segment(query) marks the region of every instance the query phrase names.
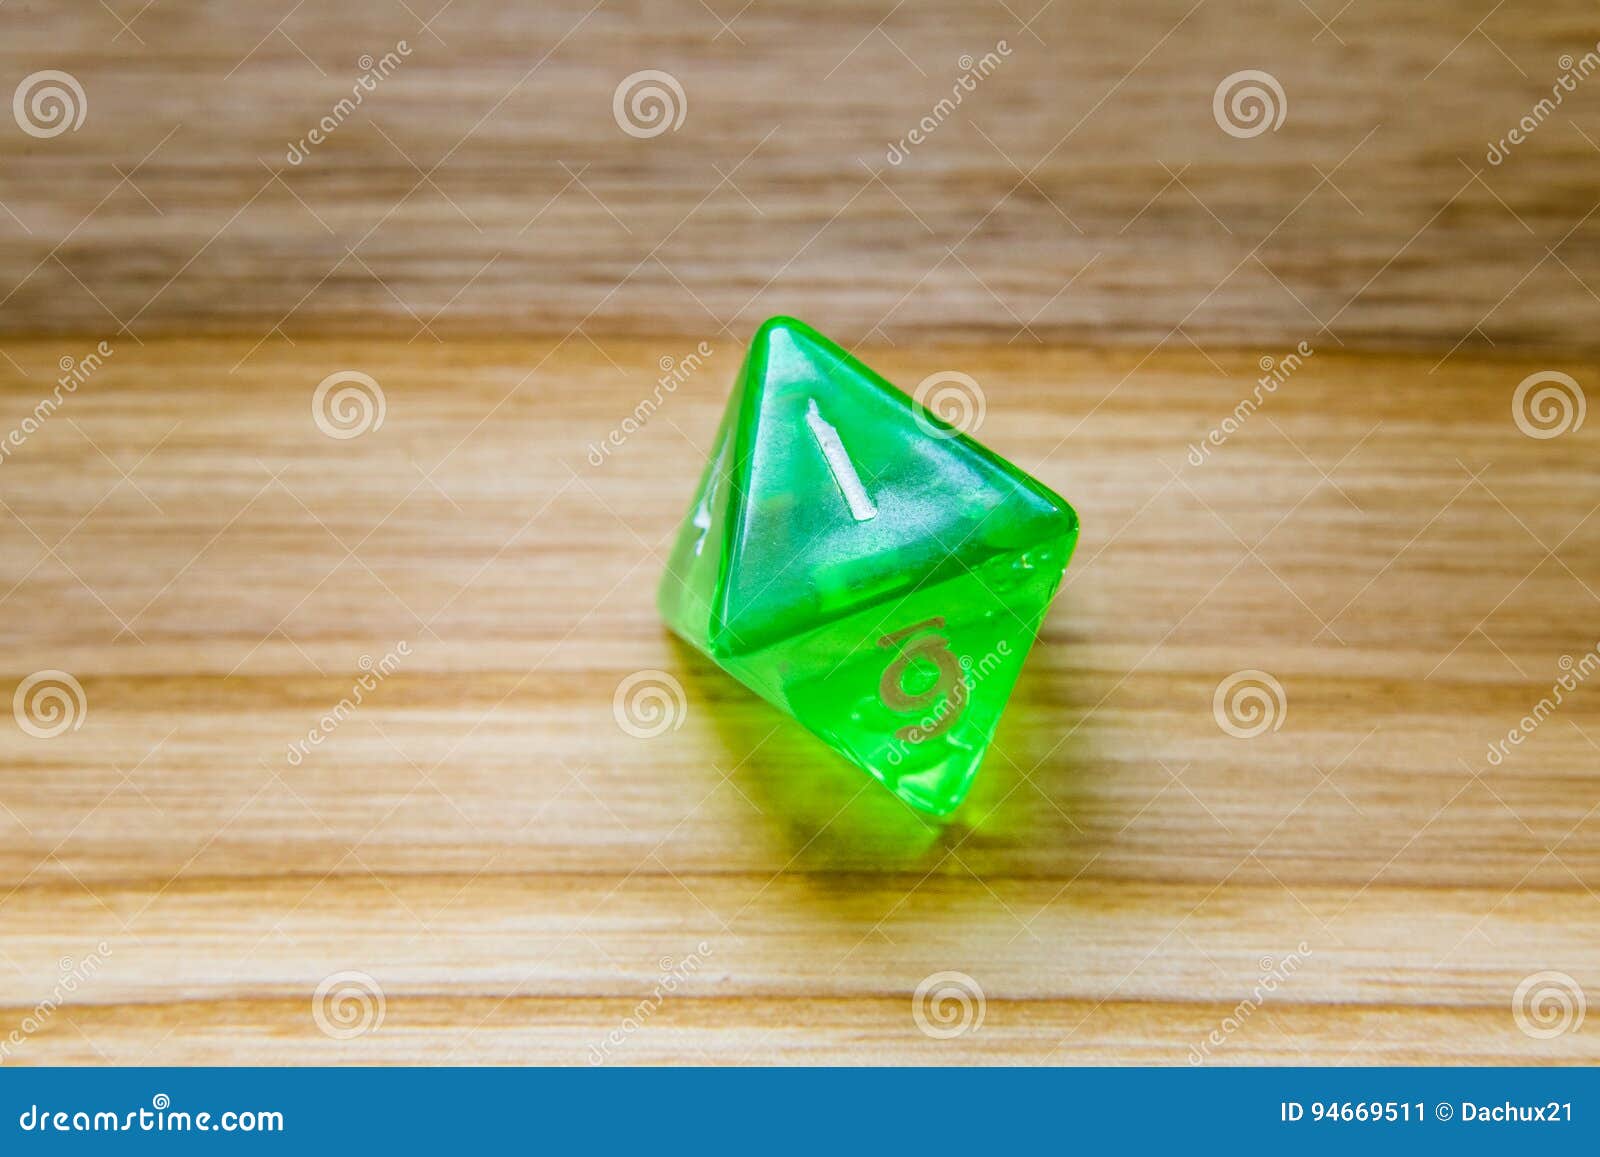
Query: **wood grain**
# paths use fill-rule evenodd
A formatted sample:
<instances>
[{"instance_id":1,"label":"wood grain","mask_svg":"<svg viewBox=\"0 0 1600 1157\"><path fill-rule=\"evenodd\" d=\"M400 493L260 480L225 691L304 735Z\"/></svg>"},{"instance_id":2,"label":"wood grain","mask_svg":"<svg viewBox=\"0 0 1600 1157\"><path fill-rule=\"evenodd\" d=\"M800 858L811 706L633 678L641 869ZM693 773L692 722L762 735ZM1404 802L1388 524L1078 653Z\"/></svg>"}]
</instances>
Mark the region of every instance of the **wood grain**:
<instances>
[{"instance_id":1,"label":"wood grain","mask_svg":"<svg viewBox=\"0 0 1600 1157\"><path fill-rule=\"evenodd\" d=\"M553 0L535 5L468 0L433 6L370 0L334 5L90 5L49 0L0 8L0 72L7 84L43 69L68 70L85 88L83 127L50 139L0 132L0 334L371 334L432 342L442 335L710 333L734 341L770 312L795 313L844 338L901 344L953 339L1149 346L1156 342L1450 349L1593 350L1600 253L1593 173L1600 156L1600 84L1581 78L1498 166L1487 155L1600 39L1590 5L1558 3L1281 4L1258 0L1162 0L1134 5L875 3ZM1245 69L1267 70L1285 87L1285 120L1276 131L1241 140L1218 128L1212 98L1223 78ZM613 120L613 94L624 77L647 68L668 71L684 89L685 119L675 132L637 140ZM404 40L411 53L298 164L288 154L355 89L363 55L380 58ZM955 91L965 57L980 59L1005 41L1011 53L897 165L888 153Z\"/></svg>"},{"instance_id":2,"label":"wood grain","mask_svg":"<svg viewBox=\"0 0 1600 1157\"><path fill-rule=\"evenodd\" d=\"M980 381L988 407L980 437L1072 499L1084 522L1082 544L970 802L942 827L913 815L662 631L652 592L742 351L731 339L597 466L589 454L694 344L683 336L597 342L159 339L124 343L0 464L0 689L43 669L71 671L88 702L79 728L48 740L0 727L0 1031L24 1022L72 964L105 950L103 964L5 1058L19 1062L588 1062L614 1031L616 1062L1185 1062L1289 956L1301 966L1210 1053L1209 1062L1574 1062L1600 1059L1592 1029L1538 1040L1517 1028L1512 993L1531 974L1554 969L1600 992L1600 824L1593 790L1600 703L1584 685L1498 766L1486 754L1600 638L1592 423L1543 441L1512 421L1511 392L1546 360L1316 352L1198 467L1187 452L1253 389L1261 351L1105 351L1004 343L862 349L893 381L958 368ZM16 429L60 371L99 337L8 340L0 373L0 428ZM387 401L383 426L346 441L326 437L312 419L312 390L340 369L372 375ZM928 975L951 969L971 975L986 995L982 1027L948 1041L918 1031L910 995ZM1281 726L1248 740L1225 735L1212 713L1218 683L1247 668L1269 672L1285 689ZM351 1041L326 1036L312 1014L318 983L349 969L370 974L385 993L383 1024ZM665 670L685 689L680 727L648 740L623 733L612 711L618 683L644 669ZM401 642L410 653L306 759L288 749ZM635 1030L622 1030L672 965L696 955L700 966ZM1600 365L1568 356L1559 367L1589 383Z\"/></svg>"}]
</instances>

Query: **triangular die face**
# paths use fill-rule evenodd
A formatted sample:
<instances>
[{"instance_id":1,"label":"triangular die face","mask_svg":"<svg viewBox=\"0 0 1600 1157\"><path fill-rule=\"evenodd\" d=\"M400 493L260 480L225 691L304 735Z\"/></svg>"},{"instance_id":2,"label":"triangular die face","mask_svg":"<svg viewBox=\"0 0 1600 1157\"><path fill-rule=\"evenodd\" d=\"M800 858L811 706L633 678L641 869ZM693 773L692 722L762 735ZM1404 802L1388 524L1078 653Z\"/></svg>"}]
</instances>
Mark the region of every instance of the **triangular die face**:
<instances>
[{"instance_id":1,"label":"triangular die face","mask_svg":"<svg viewBox=\"0 0 1600 1157\"><path fill-rule=\"evenodd\" d=\"M962 802L992 738L1041 620L1060 581L1072 541L1057 538L1017 555L992 558L974 570L887 604L873 605L755 654L724 660L727 670L779 706L914 807L942 816Z\"/></svg>"},{"instance_id":2,"label":"triangular die face","mask_svg":"<svg viewBox=\"0 0 1600 1157\"><path fill-rule=\"evenodd\" d=\"M711 611L708 642L713 655L748 654L850 614L863 606L901 598L921 586L940 584L1000 556L1017 554L1042 541L1075 534L1076 518L1063 500L974 441L950 429L836 344L794 319L776 318L764 324L751 344L730 411L731 460L722 585Z\"/></svg>"}]
</instances>

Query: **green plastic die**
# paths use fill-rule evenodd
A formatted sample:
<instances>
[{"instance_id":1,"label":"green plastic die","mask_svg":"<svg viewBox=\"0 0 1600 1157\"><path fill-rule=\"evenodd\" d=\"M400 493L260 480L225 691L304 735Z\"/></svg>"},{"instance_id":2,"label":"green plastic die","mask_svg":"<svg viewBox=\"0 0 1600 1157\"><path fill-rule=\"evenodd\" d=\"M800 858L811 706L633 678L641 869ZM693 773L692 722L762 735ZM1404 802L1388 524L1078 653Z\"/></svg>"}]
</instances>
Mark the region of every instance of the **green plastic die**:
<instances>
[{"instance_id":1,"label":"green plastic die","mask_svg":"<svg viewBox=\"0 0 1600 1157\"><path fill-rule=\"evenodd\" d=\"M1065 500L908 397L836 344L801 322L779 316L764 322L752 340L699 488L659 588L659 608L668 626L730 674L797 720L913 807L946 815L964 800L1077 540L1078 518Z\"/></svg>"}]
</instances>

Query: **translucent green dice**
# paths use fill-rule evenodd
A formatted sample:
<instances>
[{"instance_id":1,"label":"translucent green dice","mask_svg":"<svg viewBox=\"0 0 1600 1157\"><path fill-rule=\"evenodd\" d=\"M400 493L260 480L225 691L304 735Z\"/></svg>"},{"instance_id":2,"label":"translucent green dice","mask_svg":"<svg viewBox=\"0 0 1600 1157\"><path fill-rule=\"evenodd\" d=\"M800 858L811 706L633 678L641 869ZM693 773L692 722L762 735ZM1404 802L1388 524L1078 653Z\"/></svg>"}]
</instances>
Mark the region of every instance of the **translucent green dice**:
<instances>
[{"instance_id":1,"label":"translucent green dice","mask_svg":"<svg viewBox=\"0 0 1600 1157\"><path fill-rule=\"evenodd\" d=\"M751 343L698 491L672 552L659 592L660 613L673 630L748 687L780 707L915 808L946 815L964 799L1077 540L1077 515L1062 498L906 396L839 346L799 321L778 316L763 323Z\"/></svg>"}]
</instances>

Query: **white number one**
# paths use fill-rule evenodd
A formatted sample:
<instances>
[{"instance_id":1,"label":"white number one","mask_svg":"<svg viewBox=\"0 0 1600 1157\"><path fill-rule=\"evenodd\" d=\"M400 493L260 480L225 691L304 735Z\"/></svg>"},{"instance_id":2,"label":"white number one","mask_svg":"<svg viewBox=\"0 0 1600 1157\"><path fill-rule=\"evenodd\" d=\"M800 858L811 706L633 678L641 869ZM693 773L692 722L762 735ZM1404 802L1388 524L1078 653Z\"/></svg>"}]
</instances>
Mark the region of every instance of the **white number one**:
<instances>
[{"instance_id":1,"label":"white number one","mask_svg":"<svg viewBox=\"0 0 1600 1157\"><path fill-rule=\"evenodd\" d=\"M868 521L876 516L877 510L870 498L835 428L823 418L814 399L809 399L806 421L848 506L853 519L858 522Z\"/></svg>"}]
</instances>

